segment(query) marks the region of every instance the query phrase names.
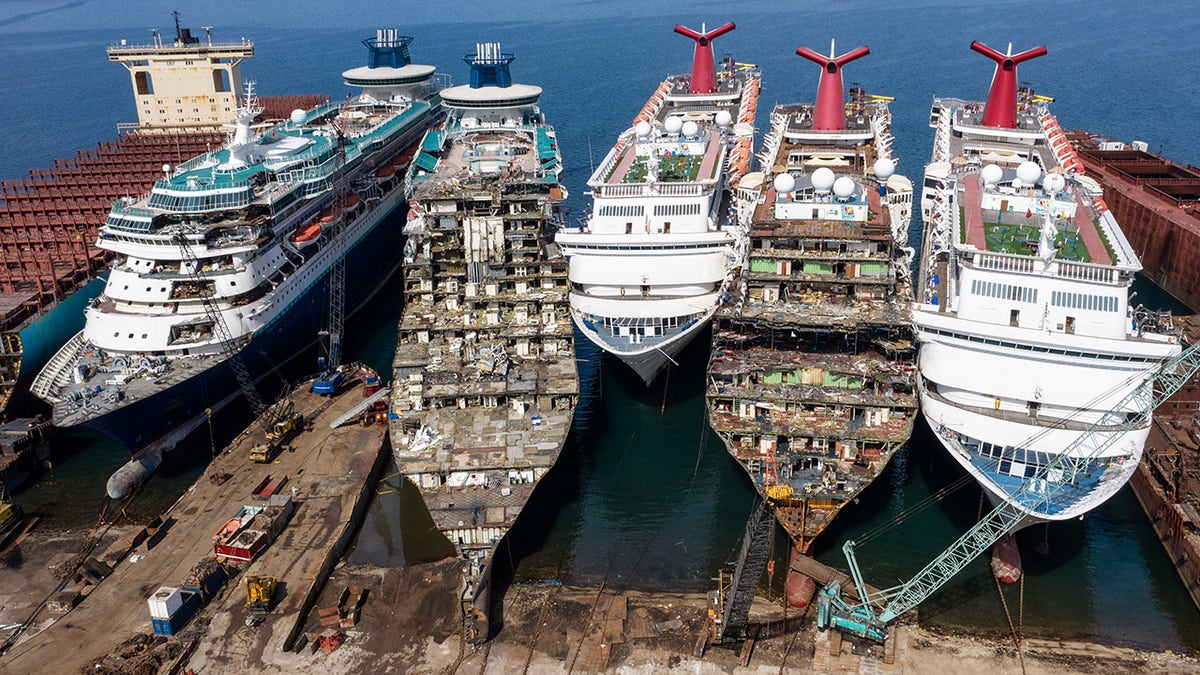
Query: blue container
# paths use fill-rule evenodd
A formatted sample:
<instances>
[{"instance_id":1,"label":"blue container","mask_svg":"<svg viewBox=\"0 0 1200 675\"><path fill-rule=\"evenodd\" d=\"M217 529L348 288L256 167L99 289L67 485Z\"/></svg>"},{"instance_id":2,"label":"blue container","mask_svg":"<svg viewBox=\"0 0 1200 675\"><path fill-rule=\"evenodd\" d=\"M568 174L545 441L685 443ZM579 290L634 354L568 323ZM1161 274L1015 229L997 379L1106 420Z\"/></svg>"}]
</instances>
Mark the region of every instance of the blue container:
<instances>
[{"instance_id":1,"label":"blue container","mask_svg":"<svg viewBox=\"0 0 1200 675\"><path fill-rule=\"evenodd\" d=\"M152 619L153 634L168 636L172 636L178 633L196 613L201 604L200 595L190 591L182 590L183 604L169 619Z\"/></svg>"},{"instance_id":2,"label":"blue container","mask_svg":"<svg viewBox=\"0 0 1200 675\"><path fill-rule=\"evenodd\" d=\"M224 567L218 566L208 577L195 586L184 585L181 589L197 594L202 602L206 602L214 596L221 588L227 580L227 575Z\"/></svg>"}]
</instances>

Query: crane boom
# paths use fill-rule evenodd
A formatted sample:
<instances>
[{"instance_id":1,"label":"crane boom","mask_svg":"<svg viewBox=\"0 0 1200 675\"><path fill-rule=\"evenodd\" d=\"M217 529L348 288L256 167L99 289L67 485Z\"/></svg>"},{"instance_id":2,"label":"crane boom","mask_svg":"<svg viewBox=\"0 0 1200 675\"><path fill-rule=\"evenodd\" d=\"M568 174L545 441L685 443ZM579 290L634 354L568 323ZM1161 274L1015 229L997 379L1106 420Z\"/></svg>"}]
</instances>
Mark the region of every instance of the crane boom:
<instances>
[{"instance_id":1,"label":"crane boom","mask_svg":"<svg viewBox=\"0 0 1200 675\"><path fill-rule=\"evenodd\" d=\"M1122 433L1145 425L1156 407L1184 386L1200 369L1200 341L1163 363L1109 412L1103 415L1033 476L1024 480L1016 491L912 578L904 584L869 595L854 552L855 542L847 541L843 547L852 576L862 602L851 608L836 598L843 619L834 618L830 623L836 626L849 625L866 620L878 629L921 603L1006 533L1010 532L1039 504L1048 503L1063 490L1070 486L1080 472L1122 437ZM873 607L879 605L885 607L876 615Z\"/></svg>"},{"instance_id":2,"label":"crane boom","mask_svg":"<svg viewBox=\"0 0 1200 675\"><path fill-rule=\"evenodd\" d=\"M190 278L197 287L205 314L212 324L212 329L222 350L227 356L240 388L254 414L260 423L267 424L261 417L267 406L261 398L245 365L240 359L238 343L234 339L214 299L214 290L203 278L201 264L186 236L181 233L175 236L175 242L179 246L185 266Z\"/></svg>"}]
</instances>

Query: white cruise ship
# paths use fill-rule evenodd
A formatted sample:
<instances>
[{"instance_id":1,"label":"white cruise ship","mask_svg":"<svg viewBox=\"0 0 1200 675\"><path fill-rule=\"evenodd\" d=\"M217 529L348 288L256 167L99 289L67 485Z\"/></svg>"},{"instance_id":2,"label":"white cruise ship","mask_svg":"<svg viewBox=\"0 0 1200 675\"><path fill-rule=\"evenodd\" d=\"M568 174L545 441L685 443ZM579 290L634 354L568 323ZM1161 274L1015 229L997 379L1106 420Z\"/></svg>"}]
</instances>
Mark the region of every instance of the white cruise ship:
<instances>
[{"instance_id":1,"label":"white cruise ship","mask_svg":"<svg viewBox=\"0 0 1200 675\"><path fill-rule=\"evenodd\" d=\"M1087 177L1047 105L1049 99L1017 87L1016 64L1046 54L1044 46L1018 54L1003 54L977 42L971 47L997 63L987 102L935 98L929 122L936 132L931 164L926 167L921 205L925 224L918 294L913 315L919 345L920 399L925 417L950 454L979 482L994 504L1010 501L1027 515L1020 525L1076 517L1100 505L1124 484L1138 464L1149 427L1099 426L1094 433L1123 435L1108 450L1091 459L1093 444L1085 442L1070 452L1081 459L1047 473L1039 471L1143 382L1149 371L1181 350L1178 339L1139 317L1130 304L1130 285L1141 266L1093 180ZM1034 479L1021 499L1011 499L1025 479Z\"/></svg>"},{"instance_id":2,"label":"white cruise ship","mask_svg":"<svg viewBox=\"0 0 1200 675\"><path fill-rule=\"evenodd\" d=\"M400 226L383 224L404 200L402 166L425 130L440 120L441 104L438 93L446 80L432 66L410 63L409 38L385 28L364 42L370 52L366 65L343 72L344 84L363 88L359 97L294 112L287 121L271 125L252 124L261 110L252 96L235 112L236 128L228 144L166 171L148 195L115 203L96 245L116 254L104 292L85 309L86 327L61 348L34 380L33 393L54 406L53 421L58 426L84 425L110 435L132 450L150 443L168 442L230 394L245 377L260 376L316 340L322 318L329 313L328 279L335 260L345 255L347 313L353 313L380 289L400 263Z\"/></svg>"},{"instance_id":3,"label":"white cruise ship","mask_svg":"<svg viewBox=\"0 0 1200 675\"><path fill-rule=\"evenodd\" d=\"M761 76L753 67L726 60L718 71L713 58L711 40L735 28L730 22L711 31L698 32L676 25L675 31L696 41L692 73L667 76L589 179L594 202L585 226L561 229L556 239L568 258L572 317L581 332L598 346L626 362L648 385L709 322L726 292L732 270L740 264L738 250L744 247L745 231L730 211L730 192L748 169Z\"/></svg>"}]
</instances>

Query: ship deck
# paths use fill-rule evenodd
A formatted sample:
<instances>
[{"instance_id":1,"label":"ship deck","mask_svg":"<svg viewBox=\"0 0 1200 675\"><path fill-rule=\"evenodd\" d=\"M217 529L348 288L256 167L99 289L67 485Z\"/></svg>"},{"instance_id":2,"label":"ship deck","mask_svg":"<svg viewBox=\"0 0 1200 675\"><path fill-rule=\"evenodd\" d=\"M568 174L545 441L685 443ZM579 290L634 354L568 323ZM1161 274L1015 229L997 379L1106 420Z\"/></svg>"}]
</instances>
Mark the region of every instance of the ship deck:
<instances>
[{"instance_id":1,"label":"ship deck","mask_svg":"<svg viewBox=\"0 0 1200 675\"><path fill-rule=\"evenodd\" d=\"M978 172L964 174L959 182L959 202L962 206L967 244L979 250L1029 256L1037 255L1040 237L1041 217L1032 211L1018 212L981 208L982 198ZM1091 208L1081 197L1074 195L1074 215L1067 224L1063 224L1055 238L1058 259L1079 262L1112 265L1113 257L1105 244Z\"/></svg>"},{"instance_id":2,"label":"ship deck","mask_svg":"<svg viewBox=\"0 0 1200 675\"><path fill-rule=\"evenodd\" d=\"M702 130L704 134L704 152L700 154L666 152L657 159L658 182L666 183L708 181L715 180L721 151L720 135L712 128ZM647 158L637 156L637 143L630 143L624 146L611 174L603 181L608 184L638 184L648 182Z\"/></svg>"},{"instance_id":3,"label":"ship deck","mask_svg":"<svg viewBox=\"0 0 1200 675\"><path fill-rule=\"evenodd\" d=\"M559 163L556 138L544 126L526 125L518 127L466 127L453 125L446 128L428 132L414 163L423 173L413 181L413 199L418 200L440 195L450 195L459 190L487 191L490 184L498 180L506 182L554 182Z\"/></svg>"}]
</instances>

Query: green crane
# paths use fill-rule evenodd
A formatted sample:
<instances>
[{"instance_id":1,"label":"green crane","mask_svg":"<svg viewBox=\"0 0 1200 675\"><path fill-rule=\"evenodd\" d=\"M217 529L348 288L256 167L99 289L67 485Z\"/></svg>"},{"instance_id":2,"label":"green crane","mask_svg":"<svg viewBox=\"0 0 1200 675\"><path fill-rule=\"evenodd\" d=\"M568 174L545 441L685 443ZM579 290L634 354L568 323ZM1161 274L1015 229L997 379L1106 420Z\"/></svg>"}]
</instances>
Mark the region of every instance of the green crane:
<instances>
[{"instance_id":1,"label":"green crane","mask_svg":"<svg viewBox=\"0 0 1200 675\"><path fill-rule=\"evenodd\" d=\"M842 631L881 642L886 641L888 623L917 606L1004 535L1014 530L1021 521L1040 505L1048 504L1071 485L1078 474L1122 437L1124 432L1147 426L1155 408L1185 385L1200 369L1200 341L1162 363L1144 381L1111 410L1103 415L1033 476L1024 480L1016 491L907 582L872 594L868 593L856 558L854 541L847 541L842 548L861 602L852 605L842 597L838 583L823 588L818 599L818 627L824 629L831 626Z\"/></svg>"}]
</instances>

